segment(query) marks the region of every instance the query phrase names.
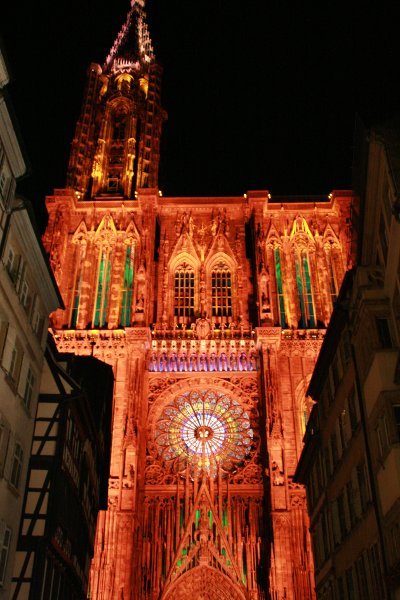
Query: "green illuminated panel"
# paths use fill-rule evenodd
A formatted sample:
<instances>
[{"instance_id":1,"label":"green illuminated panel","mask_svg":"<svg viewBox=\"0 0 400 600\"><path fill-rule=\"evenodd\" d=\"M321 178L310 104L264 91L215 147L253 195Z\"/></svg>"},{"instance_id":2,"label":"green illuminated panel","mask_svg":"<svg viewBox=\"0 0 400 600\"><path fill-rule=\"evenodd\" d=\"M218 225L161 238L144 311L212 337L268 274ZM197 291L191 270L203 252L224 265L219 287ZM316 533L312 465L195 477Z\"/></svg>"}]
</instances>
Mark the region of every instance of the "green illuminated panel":
<instances>
[{"instance_id":1,"label":"green illuminated panel","mask_svg":"<svg viewBox=\"0 0 400 600\"><path fill-rule=\"evenodd\" d=\"M304 254L303 259L303 266L305 279L306 295L306 299L308 311L309 319L309 325L311 328L315 327L315 318L313 301L312 294L311 282L309 268L308 258Z\"/></svg>"},{"instance_id":2,"label":"green illuminated panel","mask_svg":"<svg viewBox=\"0 0 400 600\"><path fill-rule=\"evenodd\" d=\"M100 319L101 307L103 291L104 275L105 258L105 254L106 253L102 252L100 264L99 269L99 273L97 289L96 302L94 320L94 326L100 326Z\"/></svg>"},{"instance_id":3,"label":"green illuminated panel","mask_svg":"<svg viewBox=\"0 0 400 600\"><path fill-rule=\"evenodd\" d=\"M122 326L129 326L131 323L131 310L133 290L134 264L134 250L132 246L128 246L126 250L126 254L124 275L123 294L122 298L121 321Z\"/></svg>"},{"instance_id":4,"label":"green illuminated panel","mask_svg":"<svg viewBox=\"0 0 400 600\"><path fill-rule=\"evenodd\" d=\"M296 277L300 306L301 315L300 326L302 328L306 328L306 321L305 308L303 292L303 284L301 274L301 267L297 259L295 264L296 268Z\"/></svg>"}]
</instances>

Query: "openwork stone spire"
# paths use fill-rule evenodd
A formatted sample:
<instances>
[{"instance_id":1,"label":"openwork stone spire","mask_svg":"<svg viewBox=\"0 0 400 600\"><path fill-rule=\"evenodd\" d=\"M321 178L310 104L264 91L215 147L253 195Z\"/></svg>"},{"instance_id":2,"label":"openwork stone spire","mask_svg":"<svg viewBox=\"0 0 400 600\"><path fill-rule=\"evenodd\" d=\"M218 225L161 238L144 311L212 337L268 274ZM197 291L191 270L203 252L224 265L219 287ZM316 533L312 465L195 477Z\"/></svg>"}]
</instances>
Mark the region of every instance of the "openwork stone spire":
<instances>
[{"instance_id":1,"label":"openwork stone spire","mask_svg":"<svg viewBox=\"0 0 400 600\"><path fill-rule=\"evenodd\" d=\"M159 149L162 124L166 117L161 105L160 95L161 69L156 63L146 21L143 1L133 0L126 19L103 65L93 64L89 67L86 91L72 146L66 184L75 190L78 198L92 199L121 198L126 200L135 199L139 188L156 188L158 184Z\"/></svg>"},{"instance_id":2,"label":"openwork stone spire","mask_svg":"<svg viewBox=\"0 0 400 600\"><path fill-rule=\"evenodd\" d=\"M103 66L103 72L136 72L143 69L143 66L153 63L155 58L146 20L146 14L144 10L144 0L132 0L131 4L131 8L128 13L126 21L122 27L107 57Z\"/></svg>"}]
</instances>

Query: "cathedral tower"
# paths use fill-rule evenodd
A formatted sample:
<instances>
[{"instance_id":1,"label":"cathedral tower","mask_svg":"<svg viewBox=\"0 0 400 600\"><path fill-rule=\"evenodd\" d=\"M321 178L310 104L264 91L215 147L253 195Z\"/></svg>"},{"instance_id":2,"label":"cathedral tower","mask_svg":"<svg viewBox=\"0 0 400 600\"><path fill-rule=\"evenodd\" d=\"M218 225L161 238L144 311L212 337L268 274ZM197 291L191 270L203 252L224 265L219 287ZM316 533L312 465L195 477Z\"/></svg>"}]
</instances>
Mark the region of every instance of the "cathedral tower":
<instances>
[{"instance_id":1,"label":"cathedral tower","mask_svg":"<svg viewBox=\"0 0 400 600\"><path fill-rule=\"evenodd\" d=\"M340 285L352 258L351 217L353 202L350 192L336 192L325 198L272 199L268 192L250 192L241 197L163 198L157 188L160 132L164 115L160 103L160 70L155 61L147 31L143 2L133 1L127 19L103 67L91 65L83 107L72 148L67 187L47 199L49 221L44 240L67 308L52 315L54 335L60 351L94 355L113 366L115 377L109 507L98 519L95 553L91 571L90 598L98 600L182 600L192 598L250 600L308 600L314 597L312 563L304 489L292 481L301 448L305 423L310 409L305 393Z\"/></svg>"},{"instance_id":2,"label":"cathedral tower","mask_svg":"<svg viewBox=\"0 0 400 600\"><path fill-rule=\"evenodd\" d=\"M82 109L73 140L66 185L73 187L82 198L134 198L139 188L156 187L158 178L159 146L162 122L164 115L160 106L160 67L156 64L146 22L143 0L134 0L125 22L102 68L96 64L92 64L89 69Z\"/></svg>"}]
</instances>

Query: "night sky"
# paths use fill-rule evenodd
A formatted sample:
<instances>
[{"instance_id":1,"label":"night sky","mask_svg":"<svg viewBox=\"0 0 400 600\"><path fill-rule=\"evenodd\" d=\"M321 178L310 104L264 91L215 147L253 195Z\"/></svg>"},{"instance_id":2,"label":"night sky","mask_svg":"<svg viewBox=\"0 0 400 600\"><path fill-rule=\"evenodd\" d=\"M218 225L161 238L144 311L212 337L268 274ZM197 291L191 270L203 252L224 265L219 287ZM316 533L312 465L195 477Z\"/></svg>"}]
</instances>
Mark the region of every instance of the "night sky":
<instances>
[{"instance_id":1,"label":"night sky","mask_svg":"<svg viewBox=\"0 0 400 600\"><path fill-rule=\"evenodd\" d=\"M368 119L398 110L400 96L398 19L395 15L395 3L380 0L348 1L247 0L242 2L223 0L148 0L147 9L150 32L158 62L163 65L163 105L169 115L163 131L159 185L165 195L241 195L250 189L267 189L273 194L328 194L331 190L351 187L352 143L356 113ZM31 176L19 184L19 190L33 202L42 228L44 223L44 196L64 184L69 149L83 94L86 70L91 62L103 62L126 16L130 1L69 0L28 2L21 0L0 10L0 31L12 80L9 91L31 166Z\"/></svg>"}]
</instances>

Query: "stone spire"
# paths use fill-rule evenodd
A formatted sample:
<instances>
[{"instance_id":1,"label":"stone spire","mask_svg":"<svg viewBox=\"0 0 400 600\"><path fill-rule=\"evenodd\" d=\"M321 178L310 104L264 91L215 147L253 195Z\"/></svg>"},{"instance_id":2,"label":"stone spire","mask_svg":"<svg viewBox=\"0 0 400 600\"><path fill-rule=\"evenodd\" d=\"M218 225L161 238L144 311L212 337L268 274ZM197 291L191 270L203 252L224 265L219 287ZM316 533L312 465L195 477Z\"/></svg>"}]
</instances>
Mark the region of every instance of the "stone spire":
<instances>
[{"instance_id":1,"label":"stone spire","mask_svg":"<svg viewBox=\"0 0 400 600\"><path fill-rule=\"evenodd\" d=\"M120 72L136 72L144 68L154 62L155 58L146 20L146 14L144 8L145 0L131 0L131 6L124 24L119 32L103 66L103 73L111 72L115 73Z\"/></svg>"}]
</instances>

